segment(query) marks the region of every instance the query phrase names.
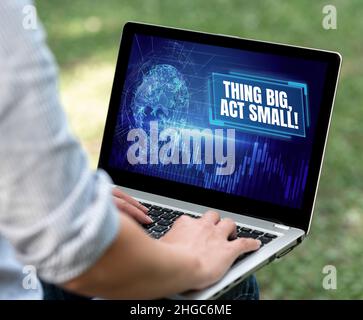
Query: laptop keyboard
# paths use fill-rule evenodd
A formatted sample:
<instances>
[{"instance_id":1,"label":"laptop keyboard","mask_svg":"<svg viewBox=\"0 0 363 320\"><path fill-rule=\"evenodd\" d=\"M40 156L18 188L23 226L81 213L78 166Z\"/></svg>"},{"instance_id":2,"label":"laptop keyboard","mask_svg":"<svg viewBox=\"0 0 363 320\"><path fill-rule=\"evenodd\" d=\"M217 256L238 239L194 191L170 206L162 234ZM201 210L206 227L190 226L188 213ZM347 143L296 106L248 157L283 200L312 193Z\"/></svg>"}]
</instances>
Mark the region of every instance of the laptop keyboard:
<instances>
[{"instance_id":1,"label":"laptop keyboard","mask_svg":"<svg viewBox=\"0 0 363 320\"><path fill-rule=\"evenodd\" d=\"M153 219L153 223L143 225L144 229L152 238L159 239L169 231L176 219L183 215L187 215L191 217L197 219L201 216L191 214L176 210L169 209L143 202L140 203L149 209L148 215ZM257 239L261 241L261 248L277 238L277 235L241 226L237 226L237 237L242 238L252 238ZM240 256L235 262L235 263L239 261L249 255L249 252Z\"/></svg>"}]
</instances>

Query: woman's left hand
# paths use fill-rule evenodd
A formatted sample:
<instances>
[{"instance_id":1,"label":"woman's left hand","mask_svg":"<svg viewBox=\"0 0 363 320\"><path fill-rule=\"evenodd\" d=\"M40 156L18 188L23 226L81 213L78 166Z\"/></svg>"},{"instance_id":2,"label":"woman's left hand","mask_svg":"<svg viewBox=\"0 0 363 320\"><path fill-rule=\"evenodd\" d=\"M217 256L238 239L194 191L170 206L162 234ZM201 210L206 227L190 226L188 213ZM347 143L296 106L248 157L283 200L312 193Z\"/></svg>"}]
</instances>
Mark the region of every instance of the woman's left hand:
<instances>
[{"instance_id":1,"label":"woman's left hand","mask_svg":"<svg viewBox=\"0 0 363 320\"><path fill-rule=\"evenodd\" d=\"M126 214L130 216L140 223L143 224L149 224L153 222L151 218L147 215L148 209L139 202L124 192L118 187L114 187L112 190L113 199L116 206L121 212Z\"/></svg>"}]
</instances>

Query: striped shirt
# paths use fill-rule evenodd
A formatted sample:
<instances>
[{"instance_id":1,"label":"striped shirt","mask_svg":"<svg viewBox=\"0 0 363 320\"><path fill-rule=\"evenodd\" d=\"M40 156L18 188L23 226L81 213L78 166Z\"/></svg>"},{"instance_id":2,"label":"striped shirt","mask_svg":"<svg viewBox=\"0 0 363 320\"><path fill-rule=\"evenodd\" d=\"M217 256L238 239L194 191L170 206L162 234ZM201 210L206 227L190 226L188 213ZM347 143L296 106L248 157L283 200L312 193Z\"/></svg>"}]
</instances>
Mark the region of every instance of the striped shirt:
<instances>
[{"instance_id":1,"label":"striped shirt","mask_svg":"<svg viewBox=\"0 0 363 320\"><path fill-rule=\"evenodd\" d=\"M29 280L25 265L34 267L39 278L51 283L59 284L78 276L91 266L102 254L115 238L119 228L119 214L112 201L110 179L103 171L92 172L89 168L86 154L71 133L63 110L59 101L57 83L57 68L53 58L45 43L45 34L38 20L36 29L28 29L24 23L26 18L24 9L33 3L29 0L0 0L0 299L42 299L42 291L39 283L33 284Z\"/></svg>"}]
</instances>

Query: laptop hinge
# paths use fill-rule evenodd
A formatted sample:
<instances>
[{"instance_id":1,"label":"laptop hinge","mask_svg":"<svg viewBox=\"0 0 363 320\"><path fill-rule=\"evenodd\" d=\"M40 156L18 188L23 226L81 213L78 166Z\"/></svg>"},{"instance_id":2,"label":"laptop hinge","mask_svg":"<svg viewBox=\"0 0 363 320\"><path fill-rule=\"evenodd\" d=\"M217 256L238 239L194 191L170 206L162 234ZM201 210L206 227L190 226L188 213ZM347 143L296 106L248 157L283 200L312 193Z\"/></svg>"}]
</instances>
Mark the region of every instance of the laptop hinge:
<instances>
[{"instance_id":1,"label":"laptop hinge","mask_svg":"<svg viewBox=\"0 0 363 320\"><path fill-rule=\"evenodd\" d=\"M274 227L285 230L289 230L291 228L285 225L279 224L278 224L274 224Z\"/></svg>"}]
</instances>

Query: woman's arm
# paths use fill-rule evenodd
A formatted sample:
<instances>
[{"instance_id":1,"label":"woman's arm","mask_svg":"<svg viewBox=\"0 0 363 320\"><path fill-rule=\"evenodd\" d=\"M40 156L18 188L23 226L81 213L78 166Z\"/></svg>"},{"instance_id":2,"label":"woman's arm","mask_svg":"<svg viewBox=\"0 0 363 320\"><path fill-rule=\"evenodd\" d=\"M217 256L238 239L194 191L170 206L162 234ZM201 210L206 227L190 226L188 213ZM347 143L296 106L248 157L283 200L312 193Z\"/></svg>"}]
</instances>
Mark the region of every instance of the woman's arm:
<instances>
[{"instance_id":1,"label":"woman's arm","mask_svg":"<svg viewBox=\"0 0 363 320\"><path fill-rule=\"evenodd\" d=\"M159 298L179 293L191 289L200 289L210 285L221 278L233 262L241 253L257 249L260 245L259 241L251 239L237 239L229 242L228 237L235 232L236 227L233 221L226 219L219 221L219 215L214 212L208 212L200 219L194 219L187 217L182 217L177 220L171 230L160 240L151 239L131 218L123 215L120 231L116 239L106 252L90 269L80 276L64 284L65 288L82 294L107 298L136 299L144 299Z\"/></svg>"}]
</instances>

